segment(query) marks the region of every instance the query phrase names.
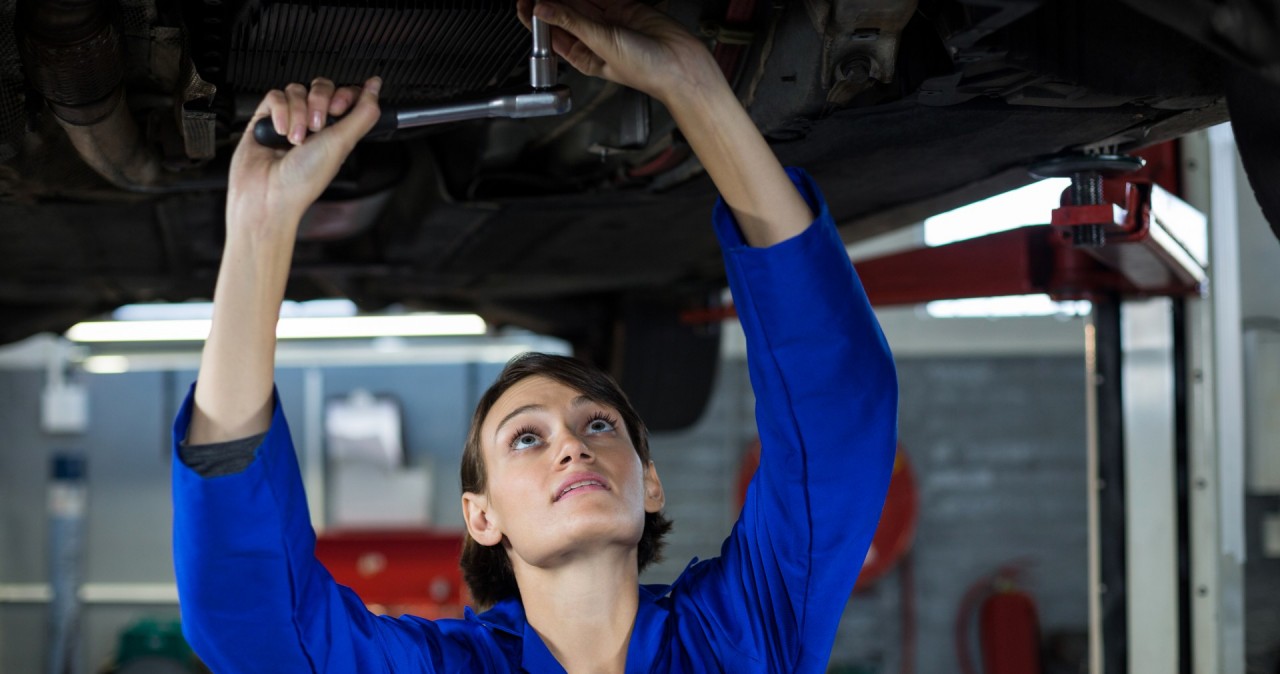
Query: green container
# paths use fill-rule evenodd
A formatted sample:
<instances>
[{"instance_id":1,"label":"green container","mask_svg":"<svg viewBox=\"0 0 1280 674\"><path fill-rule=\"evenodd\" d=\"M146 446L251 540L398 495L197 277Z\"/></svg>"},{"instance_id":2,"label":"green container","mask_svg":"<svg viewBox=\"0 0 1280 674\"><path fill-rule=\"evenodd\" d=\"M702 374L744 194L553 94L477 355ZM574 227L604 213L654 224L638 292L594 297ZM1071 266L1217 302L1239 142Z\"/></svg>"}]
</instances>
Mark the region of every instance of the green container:
<instances>
[{"instance_id":1,"label":"green container","mask_svg":"<svg viewBox=\"0 0 1280 674\"><path fill-rule=\"evenodd\" d=\"M170 659L185 665L195 661L194 653L182 634L180 621L176 619L144 618L133 624L121 634L117 654L117 665L123 665L133 660L144 657L158 657Z\"/></svg>"}]
</instances>

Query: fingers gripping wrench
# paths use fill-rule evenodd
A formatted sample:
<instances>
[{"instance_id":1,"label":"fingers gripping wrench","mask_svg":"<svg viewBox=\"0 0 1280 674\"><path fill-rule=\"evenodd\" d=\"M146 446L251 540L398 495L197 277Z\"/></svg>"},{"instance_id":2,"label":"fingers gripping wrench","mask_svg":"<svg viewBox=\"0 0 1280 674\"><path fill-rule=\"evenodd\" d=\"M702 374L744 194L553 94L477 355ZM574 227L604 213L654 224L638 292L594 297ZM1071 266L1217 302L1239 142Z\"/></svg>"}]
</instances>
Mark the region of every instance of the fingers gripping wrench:
<instances>
[{"instance_id":1,"label":"fingers gripping wrench","mask_svg":"<svg viewBox=\"0 0 1280 674\"><path fill-rule=\"evenodd\" d=\"M560 115L571 111L572 101L569 88L556 82L556 57L551 47L550 26L536 17L532 17L532 51L529 64L530 80L528 88L484 97L473 97L427 106L382 106L380 118L367 136L382 136L398 130L450 122L487 118L525 118ZM263 146L286 149L292 146L286 136L276 133L271 118L262 118L253 126L254 139ZM338 121L331 117L327 123Z\"/></svg>"}]
</instances>

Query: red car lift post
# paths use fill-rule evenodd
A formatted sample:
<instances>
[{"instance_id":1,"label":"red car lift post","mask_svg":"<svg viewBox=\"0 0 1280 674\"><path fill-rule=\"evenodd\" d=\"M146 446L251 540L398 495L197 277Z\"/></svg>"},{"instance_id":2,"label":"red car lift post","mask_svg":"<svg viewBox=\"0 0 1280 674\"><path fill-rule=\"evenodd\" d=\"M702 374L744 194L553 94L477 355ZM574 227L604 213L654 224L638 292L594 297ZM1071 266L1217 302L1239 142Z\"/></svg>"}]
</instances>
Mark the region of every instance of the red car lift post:
<instances>
[{"instance_id":1,"label":"red car lift post","mask_svg":"<svg viewBox=\"0 0 1280 674\"><path fill-rule=\"evenodd\" d=\"M933 248L914 250L860 262L856 266L873 305L888 306L951 299L1044 293L1058 300L1084 299L1093 302L1086 349L1092 387L1088 390L1093 451L1090 458L1091 618L1091 660L1108 674L1128 672L1130 653L1129 612L1148 609L1131 607L1126 539L1130 514L1126 512L1125 456L1134 449L1125 447L1125 360L1132 347L1121 342L1125 324L1122 314L1123 301L1156 297L1171 297L1171 350L1169 405L1173 430L1175 554L1185 560L1189 550L1185 337L1186 333L1184 298L1201 295L1206 279L1207 252L1204 217L1176 198L1176 157L1172 143L1149 150L1146 167L1132 174L1101 179L1102 204L1078 204L1070 187L1048 225L1027 227ZM1188 564L1180 564L1176 575L1178 662L1191 663L1191 580ZM1082 237L1077 228L1091 226L1099 230ZM1146 382L1129 381L1131 395Z\"/></svg>"}]
</instances>

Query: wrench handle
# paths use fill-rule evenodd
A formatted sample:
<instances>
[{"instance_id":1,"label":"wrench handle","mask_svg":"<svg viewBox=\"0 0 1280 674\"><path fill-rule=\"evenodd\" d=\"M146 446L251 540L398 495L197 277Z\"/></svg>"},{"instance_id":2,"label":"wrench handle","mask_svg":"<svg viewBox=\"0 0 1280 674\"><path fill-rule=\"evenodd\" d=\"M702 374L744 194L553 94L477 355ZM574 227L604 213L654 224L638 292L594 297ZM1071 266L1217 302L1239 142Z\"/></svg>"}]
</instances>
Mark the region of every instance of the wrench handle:
<instances>
[{"instance_id":1,"label":"wrench handle","mask_svg":"<svg viewBox=\"0 0 1280 674\"><path fill-rule=\"evenodd\" d=\"M292 145L286 135L279 134L275 130L271 118L265 117L256 122L252 131L255 141L266 147L277 149L289 149ZM367 138L395 131L398 127L398 111L387 106L383 106L379 120L368 133ZM341 122L341 117L328 116L326 126ZM312 132L308 128L308 135Z\"/></svg>"}]
</instances>

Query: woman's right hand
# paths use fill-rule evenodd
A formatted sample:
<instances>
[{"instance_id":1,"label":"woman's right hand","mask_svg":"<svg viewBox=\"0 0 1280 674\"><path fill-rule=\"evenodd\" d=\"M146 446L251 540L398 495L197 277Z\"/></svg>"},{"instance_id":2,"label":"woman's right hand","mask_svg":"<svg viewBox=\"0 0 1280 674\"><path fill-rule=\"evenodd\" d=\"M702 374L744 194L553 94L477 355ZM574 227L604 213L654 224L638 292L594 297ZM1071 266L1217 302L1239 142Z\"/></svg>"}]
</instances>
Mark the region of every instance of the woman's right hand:
<instances>
[{"instance_id":1,"label":"woman's right hand","mask_svg":"<svg viewBox=\"0 0 1280 674\"><path fill-rule=\"evenodd\" d=\"M293 145L288 151L260 146L249 131L244 134L232 158L227 201L227 237L214 295L214 319L202 355L193 415L186 440L194 445L248 437L270 428L276 325L290 270L295 236L302 214L332 181L344 159L379 118L377 96L382 81L372 77L362 88L348 87L336 89L331 81L318 77L309 88L296 83L267 94L249 123L250 131L259 119L270 117L277 131L288 137ZM345 114L342 120L326 127L325 117Z\"/></svg>"},{"instance_id":2,"label":"woman's right hand","mask_svg":"<svg viewBox=\"0 0 1280 674\"><path fill-rule=\"evenodd\" d=\"M296 83L268 92L253 115L231 161L226 217L229 235L241 231L263 234L263 227L294 227L304 212L319 196L333 179L342 163L358 142L376 124L380 113L377 99L382 82L375 76L364 83L363 87L336 87L330 79L316 78L309 87ZM270 117L276 131L288 138L293 147L287 150L272 149L258 144L250 131L258 120ZM339 122L326 126L327 116L344 116Z\"/></svg>"}]
</instances>

